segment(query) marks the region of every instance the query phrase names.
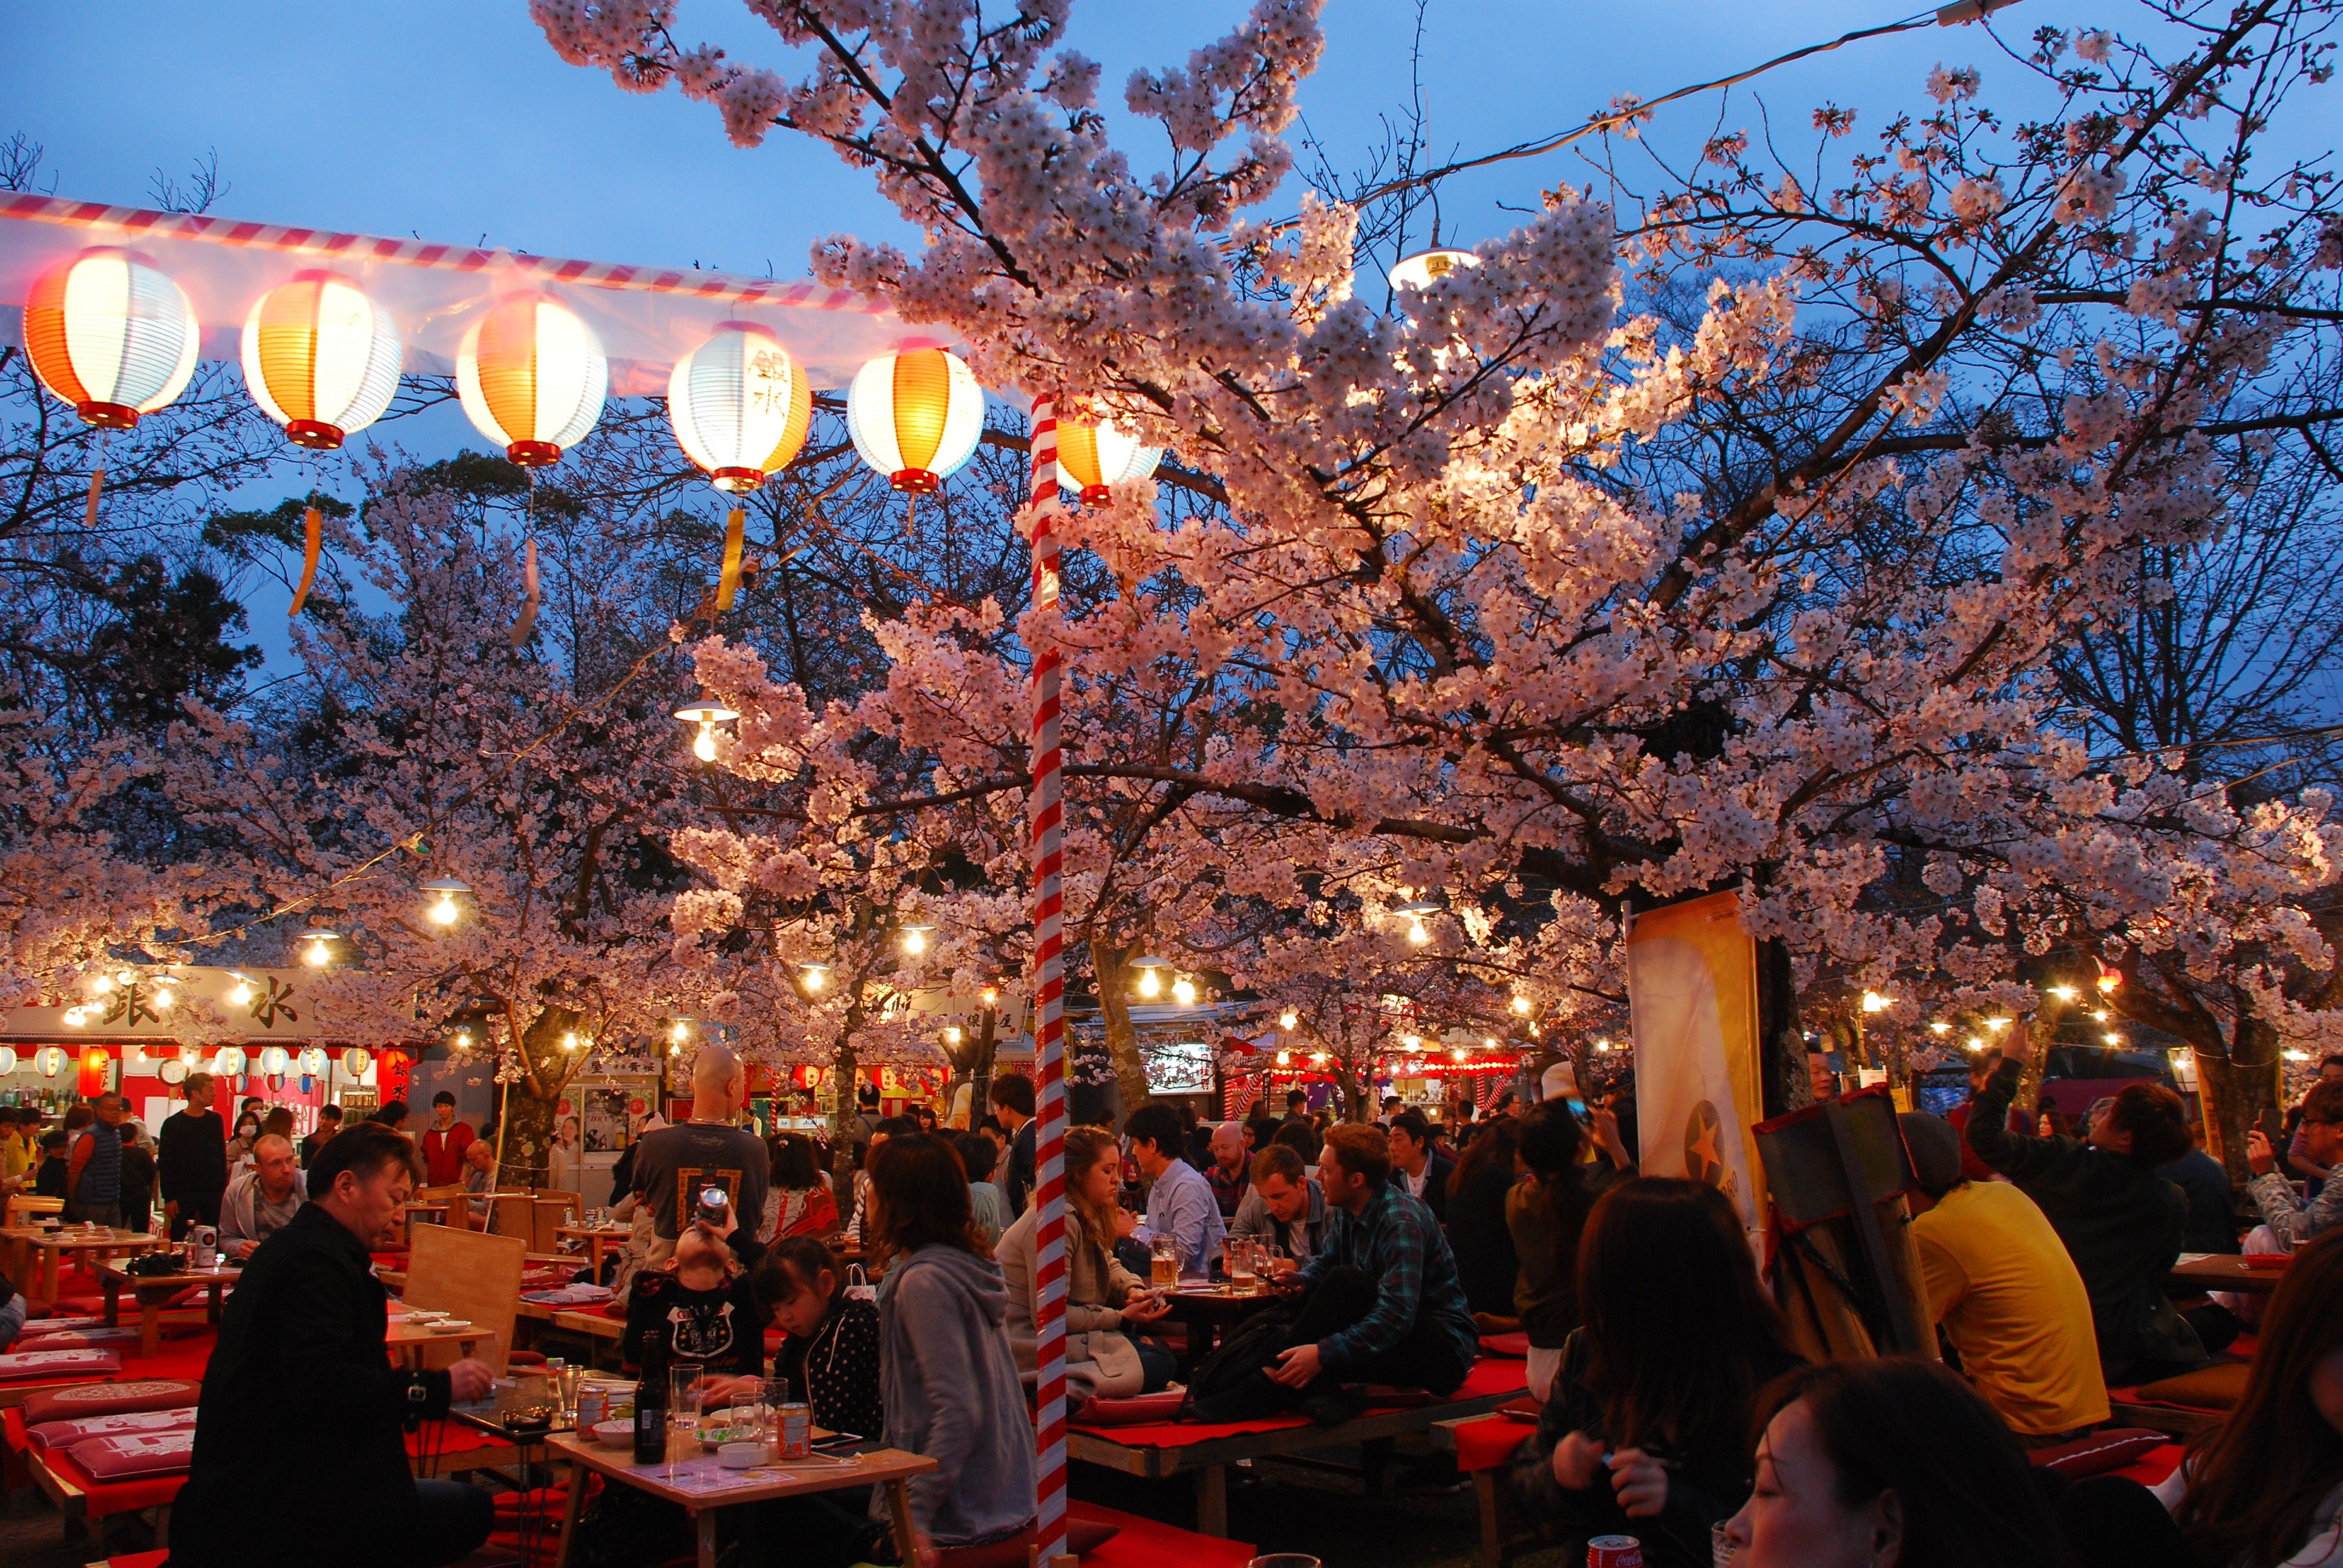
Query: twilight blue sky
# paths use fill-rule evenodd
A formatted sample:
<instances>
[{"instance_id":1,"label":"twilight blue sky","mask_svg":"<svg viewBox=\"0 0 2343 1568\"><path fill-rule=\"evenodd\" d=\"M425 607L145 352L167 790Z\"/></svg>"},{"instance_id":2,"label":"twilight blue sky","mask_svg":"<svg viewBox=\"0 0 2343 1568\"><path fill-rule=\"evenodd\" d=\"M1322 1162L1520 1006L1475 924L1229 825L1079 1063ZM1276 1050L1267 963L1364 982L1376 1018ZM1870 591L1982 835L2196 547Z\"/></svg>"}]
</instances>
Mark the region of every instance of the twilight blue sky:
<instances>
[{"instance_id":1,"label":"twilight blue sky","mask_svg":"<svg viewBox=\"0 0 2343 1568\"><path fill-rule=\"evenodd\" d=\"M148 206L150 177L216 149L228 191L213 210L230 216L619 262L802 275L809 243L837 230L907 237L865 178L804 138L779 132L757 151L729 146L713 110L676 95L622 95L605 75L560 63L516 0L410 0L365 6L287 0L14 0L0 15L0 137L17 130L42 144L61 196ZM1426 15L1424 90L1433 155L1483 152L1570 126L1624 91L1646 98L1846 31L1906 15L1893 0L1642 0L1629 6L1501 0L1432 0ZM1898 112L1926 105L1920 83L1936 62L1980 65L1988 99L2020 77L1981 29L1968 26L1867 42L1781 70L1759 84L1786 150L1807 146L1806 111L1826 98L1862 108L1856 144ZM1344 168L1383 137L1379 117L1405 99L1414 5L1407 0L1329 0L1324 64L1302 90L1306 124ZM1180 62L1243 14L1242 0L1191 0L1177 5L1091 0L1076 11L1072 45L1104 65L1101 98L1137 169L1156 167L1161 142L1121 113L1122 84L1134 67ZM1540 186L1579 177L1567 153L1462 176L1443 195L1444 237L1470 245L1519 221L1497 204L1534 206ZM683 0L678 36L722 44L738 58L790 69L771 34L733 0ZM2123 0L2027 0L1996 18L2005 35L2021 40L2038 25L2134 25L2145 18ZM480 442L452 407L377 430L426 458ZM1706 136L1717 112L1714 96L1668 109L1648 134L1662 146ZM277 586L261 583L252 626L275 666L283 658ZM266 505L307 480L291 476L250 500ZM1749 126L1754 106L1737 96L1727 119Z\"/></svg>"}]
</instances>

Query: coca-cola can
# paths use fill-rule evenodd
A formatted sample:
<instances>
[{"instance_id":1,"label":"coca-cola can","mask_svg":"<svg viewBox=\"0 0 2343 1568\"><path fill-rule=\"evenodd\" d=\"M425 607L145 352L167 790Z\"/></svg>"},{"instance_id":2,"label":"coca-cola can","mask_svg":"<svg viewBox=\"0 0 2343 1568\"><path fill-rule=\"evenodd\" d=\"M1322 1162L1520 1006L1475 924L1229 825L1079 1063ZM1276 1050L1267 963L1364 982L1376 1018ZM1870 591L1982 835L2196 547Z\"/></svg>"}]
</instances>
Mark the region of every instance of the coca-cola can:
<instances>
[{"instance_id":1,"label":"coca-cola can","mask_svg":"<svg viewBox=\"0 0 2343 1568\"><path fill-rule=\"evenodd\" d=\"M1589 1540L1586 1559L1587 1568L1644 1568L1644 1559L1638 1538L1625 1535L1606 1535Z\"/></svg>"}]
</instances>

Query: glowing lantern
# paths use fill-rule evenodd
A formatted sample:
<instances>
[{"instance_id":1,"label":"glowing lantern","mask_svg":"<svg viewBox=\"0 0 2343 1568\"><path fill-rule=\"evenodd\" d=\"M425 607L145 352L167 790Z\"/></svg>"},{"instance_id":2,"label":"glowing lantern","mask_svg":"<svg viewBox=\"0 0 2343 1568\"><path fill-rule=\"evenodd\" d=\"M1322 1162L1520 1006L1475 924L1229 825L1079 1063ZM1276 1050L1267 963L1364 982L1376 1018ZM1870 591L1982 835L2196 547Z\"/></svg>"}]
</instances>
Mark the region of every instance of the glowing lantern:
<instances>
[{"instance_id":1,"label":"glowing lantern","mask_svg":"<svg viewBox=\"0 0 2343 1568\"><path fill-rule=\"evenodd\" d=\"M216 1076L236 1077L243 1074L246 1067L246 1054L240 1047L229 1046L219 1050L213 1062L212 1070Z\"/></svg>"},{"instance_id":2,"label":"glowing lantern","mask_svg":"<svg viewBox=\"0 0 2343 1568\"><path fill-rule=\"evenodd\" d=\"M395 322L353 282L330 273L309 271L267 293L255 305L243 327L242 359L248 391L265 413L284 427L294 444L317 450L338 449L347 437L372 423L385 411L397 389L401 357L400 340Z\"/></svg>"},{"instance_id":3,"label":"glowing lantern","mask_svg":"<svg viewBox=\"0 0 2343 1568\"><path fill-rule=\"evenodd\" d=\"M196 366L201 332L187 297L175 282L143 258L118 247L98 247L83 252L34 281L24 308L24 345L40 382L91 426L103 429L131 429L141 416L169 405L186 387Z\"/></svg>"},{"instance_id":4,"label":"glowing lantern","mask_svg":"<svg viewBox=\"0 0 2343 1568\"><path fill-rule=\"evenodd\" d=\"M298 1059L298 1063L303 1076L312 1078L322 1077L327 1070L328 1059L326 1052L322 1049L312 1047L302 1051Z\"/></svg>"},{"instance_id":5,"label":"glowing lantern","mask_svg":"<svg viewBox=\"0 0 2343 1568\"><path fill-rule=\"evenodd\" d=\"M371 1065L371 1057L365 1049L354 1046L345 1050L340 1059L343 1070L351 1077L362 1077Z\"/></svg>"},{"instance_id":6,"label":"glowing lantern","mask_svg":"<svg viewBox=\"0 0 2343 1568\"><path fill-rule=\"evenodd\" d=\"M598 339L582 320L554 298L539 294L518 294L500 299L464 334L457 357L457 384L464 410L478 431L504 447L510 460L527 468L548 466L595 427L608 389L608 365Z\"/></svg>"},{"instance_id":7,"label":"glowing lantern","mask_svg":"<svg viewBox=\"0 0 2343 1568\"><path fill-rule=\"evenodd\" d=\"M13 1048L0 1046L0 1076L12 1074L16 1070L18 1063L17 1054Z\"/></svg>"},{"instance_id":8,"label":"glowing lantern","mask_svg":"<svg viewBox=\"0 0 2343 1568\"><path fill-rule=\"evenodd\" d=\"M270 1046L262 1050L259 1060L263 1073L267 1076L280 1078L285 1075L290 1063L290 1055L283 1047Z\"/></svg>"},{"instance_id":9,"label":"glowing lantern","mask_svg":"<svg viewBox=\"0 0 2343 1568\"><path fill-rule=\"evenodd\" d=\"M1481 259L1472 252L1450 248L1435 248L1403 258L1393 266L1389 275L1391 283L1397 288L1425 288L1454 270L1479 266Z\"/></svg>"},{"instance_id":10,"label":"glowing lantern","mask_svg":"<svg viewBox=\"0 0 2343 1568\"><path fill-rule=\"evenodd\" d=\"M1129 483L1151 474L1163 457L1161 448L1144 446L1109 422L1093 426L1061 422L1057 429L1060 489L1076 489L1084 505L1098 506L1110 502L1113 486Z\"/></svg>"},{"instance_id":11,"label":"glowing lantern","mask_svg":"<svg viewBox=\"0 0 2343 1568\"><path fill-rule=\"evenodd\" d=\"M734 322L720 325L707 341L676 365L669 381L669 417L682 448L720 491L749 493L792 460L802 446L809 426L811 386L771 332L756 325Z\"/></svg>"},{"instance_id":12,"label":"glowing lantern","mask_svg":"<svg viewBox=\"0 0 2343 1568\"><path fill-rule=\"evenodd\" d=\"M45 1077L54 1079L63 1071L67 1060L66 1052L62 1049L55 1046L44 1047L35 1054L34 1062L36 1069Z\"/></svg>"},{"instance_id":13,"label":"glowing lantern","mask_svg":"<svg viewBox=\"0 0 2343 1568\"><path fill-rule=\"evenodd\" d=\"M78 1091L84 1099L93 1098L106 1091L107 1085L107 1069L111 1060L110 1054L103 1046L85 1047L80 1058L77 1084Z\"/></svg>"},{"instance_id":14,"label":"glowing lantern","mask_svg":"<svg viewBox=\"0 0 2343 1568\"><path fill-rule=\"evenodd\" d=\"M888 476L894 489L930 495L971 455L983 429L983 392L963 361L940 349L918 349L872 359L859 371L848 391L849 429L860 456L874 469Z\"/></svg>"}]
</instances>

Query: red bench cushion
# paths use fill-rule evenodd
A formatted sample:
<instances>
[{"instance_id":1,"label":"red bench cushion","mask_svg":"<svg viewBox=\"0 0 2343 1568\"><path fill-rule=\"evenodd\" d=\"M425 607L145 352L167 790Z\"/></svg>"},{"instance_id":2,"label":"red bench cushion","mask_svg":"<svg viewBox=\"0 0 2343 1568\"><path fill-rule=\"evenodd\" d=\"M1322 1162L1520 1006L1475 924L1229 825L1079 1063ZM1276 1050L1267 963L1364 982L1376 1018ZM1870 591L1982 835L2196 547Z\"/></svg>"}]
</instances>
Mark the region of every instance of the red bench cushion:
<instances>
[{"instance_id":1,"label":"red bench cushion","mask_svg":"<svg viewBox=\"0 0 2343 1568\"><path fill-rule=\"evenodd\" d=\"M30 1445L44 1449L65 1447L89 1439L131 1434L193 1431L197 1414L193 1405L172 1409L84 1417L43 1423L28 1430Z\"/></svg>"},{"instance_id":2,"label":"red bench cushion","mask_svg":"<svg viewBox=\"0 0 2343 1568\"><path fill-rule=\"evenodd\" d=\"M1497 1415L1454 1427L1457 1468L1464 1473L1496 1469L1505 1465L1523 1441L1536 1432L1536 1423Z\"/></svg>"},{"instance_id":3,"label":"red bench cushion","mask_svg":"<svg viewBox=\"0 0 2343 1568\"><path fill-rule=\"evenodd\" d=\"M70 1450L55 1450L40 1455L34 1461L84 1494L83 1512L92 1520L170 1504L186 1483L186 1473L181 1473L111 1481L94 1476L75 1461Z\"/></svg>"},{"instance_id":4,"label":"red bench cushion","mask_svg":"<svg viewBox=\"0 0 2343 1568\"><path fill-rule=\"evenodd\" d=\"M72 1349L120 1349L139 1344L141 1336L139 1329L126 1327L49 1330L45 1325L28 1326L26 1332L12 1349L20 1353Z\"/></svg>"},{"instance_id":5,"label":"red bench cushion","mask_svg":"<svg viewBox=\"0 0 2343 1568\"><path fill-rule=\"evenodd\" d=\"M105 1383L94 1382L47 1391L33 1395L23 1406L25 1420L31 1425L89 1416L176 1408L195 1404L202 1392L199 1382L171 1379L146 1379Z\"/></svg>"},{"instance_id":6,"label":"red bench cushion","mask_svg":"<svg viewBox=\"0 0 2343 1568\"><path fill-rule=\"evenodd\" d=\"M2242 1363L2217 1363L2190 1372L2140 1385L2137 1392L2141 1400L2194 1410L2234 1411L2245 1387L2251 1368Z\"/></svg>"},{"instance_id":7,"label":"red bench cushion","mask_svg":"<svg viewBox=\"0 0 2343 1568\"><path fill-rule=\"evenodd\" d=\"M93 1377L112 1374L122 1370L119 1352L109 1349L61 1349L0 1355L0 1382L40 1381L78 1376Z\"/></svg>"},{"instance_id":8,"label":"red bench cushion","mask_svg":"<svg viewBox=\"0 0 2343 1568\"><path fill-rule=\"evenodd\" d=\"M1299 1414L1234 1422L1209 1423L1160 1420L1130 1425L1109 1426L1115 1441L1127 1446L1165 1448L1185 1447L1232 1435L1275 1432L1311 1424ZM1483 1356L1458 1389L1435 1404L1525 1392L1525 1365L1522 1361ZM1086 1429L1094 1428L1087 1408L1081 1417L1071 1420L1070 1425ZM1414 1403L1421 1391L1409 1391L1410 1398L1403 1402Z\"/></svg>"},{"instance_id":9,"label":"red bench cushion","mask_svg":"<svg viewBox=\"0 0 2343 1568\"><path fill-rule=\"evenodd\" d=\"M2111 1428L2064 1443L2028 1451L2033 1464L2077 1478L2117 1471L2170 1442L2167 1433L2146 1428Z\"/></svg>"},{"instance_id":10,"label":"red bench cushion","mask_svg":"<svg viewBox=\"0 0 2343 1568\"><path fill-rule=\"evenodd\" d=\"M1208 1536L1080 1501L1071 1501L1068 1511L1071 1523L1094 1522L1114 1525L1116 1533L1093 1550L1082 1552L1083 1568L1245 1568L1256 1553L1251 1544Z\"/></svg>"},{"instance_id":11,"label":"red bench cushion","mask_svg":"<svg viewBox=\"0 0 2343 1568\"><path fill-rule=\"evenodd\" d=\"M1480 1345L1483 1353L1515 1359L1525 1359L1531 1348L1526 1332L1498 1332L1481 1335Z\"/></svg>"},{"instance_id":12,"label":"red bench cushion","mask_svg":"<svg viewBox=\"0 0 2343 1568\"><path fill-rule=\"evenodd\" d=\"M67 1451L76 1464L96 1480L109 1483L187 1473L191 1461L196 1433L192 1428L161 1432L126 1433L92 1438L72 1444Z\"/></svg>"}]
</instances>

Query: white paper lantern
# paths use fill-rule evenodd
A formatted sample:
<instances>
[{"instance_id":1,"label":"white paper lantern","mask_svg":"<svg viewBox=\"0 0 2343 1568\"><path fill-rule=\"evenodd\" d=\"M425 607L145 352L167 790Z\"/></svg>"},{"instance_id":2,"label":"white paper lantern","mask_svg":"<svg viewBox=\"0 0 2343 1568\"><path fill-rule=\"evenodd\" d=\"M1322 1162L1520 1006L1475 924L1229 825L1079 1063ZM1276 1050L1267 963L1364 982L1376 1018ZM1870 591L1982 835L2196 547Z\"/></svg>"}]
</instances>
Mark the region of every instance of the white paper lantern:
<instances>
[{"instance_id":1,"label":"white paper lantern","mask_svg":"<svg viewBox=\"0 0 2343 1568\"><path fill-rule=\"evenodd\" d=\"M189 383L197 359L201 330L184 290L146 258L116 246L88 249L35 278L24 300L23 343L41 384L95 427L130 429L140 417L170 404Z\"/></svg>"},{"instance_id":2,"label":"white paper lantern","mask_svg":"<svg viewBox=\"0 0 2343 1568\"><path fill-rule=\"evenodd\" d=\"M849 387L849 431L863 461L888 477L894 488L918 494L934 494L942 479L968 461L983 432L984 395L972 372L958 357L940 349L921 349L880 357L865 364Z\"/></svg>"},{"instance_id":3,"label":"white paper lantern","mask_svg":"<svg viewBox=\"0 0 2343 1568\"><path fill-rule=\"evenodd\" d=\"M752 491L793 459L804 443L810 418L811 383L769 329L751 324L733 322L720 325L705 343L676 365L670 377L669 413L680 446L719 489L737 493Z\"/></svg>"},{"instance_id":4,"label":"white paper lantern","mask_svg":"<svg viewBox=\"0 0 2343 1568\"><path fill-rule=\"evenodd\" d=\"M287 1072L290 1060L289 1053L280 1046L268 1046L261 1050L259 1059L263 1074L274 1077L281 1077Z\"/></svg>"},{"instance_id":5,"label":"white paper lantern","mask_svg":"<svg viewBox=\"0 0 2343 1568\"><path fill-rule=\"evenodd\" d=\"M17 1052L12 1048L0 1045L0 1075L11 1074L16 1070L18 1063Z\"/></svg>"},{"instance_id":6,"label":"white paper lantern","mask_svg":"<svg viewBox=\"0 0 2343 1568\"><path fill-rule=\"evenodd\" d=\"M550 296L520 293L499 300L463 336L457 357L457 382L462 407L478 431L504 447L511 461L528 467L548 466L591 430L598 419L608 390L608 367L599 341L581 319Z\"/></svg>"},{"instance_id":7,"label":"white paper lantern","mask_svg":"<svg viewBox=\"0 0 2343 1568\"><path fill-rule=\"evenodd\" d=\"M397 389L401 358L400 338L392 318L352 281L331 273L310 271L270 291L256 303L242 330L241 355L248 391L266 414L284 427L294 444L319 450L337 449L347 437L371 424L386 410Z\"/></svg>"},{"instance_id":8,"label":"white paper lantern","mask_svg":"<svg viewBox=\"0 0 2343 1568\"><path fill-rule=\"evenodd\" d=\"M345 1072L353 1077L362 1077L371 1065L371 1056L364 1048L349 1047L342 1053L341 1064Z\"/></svg>"},{"instance_id":9,"label":"white paper lantern","mask_svg":"<svg viewBox=\"0 0 2343 1568\"><path fill-rule=\"evenodd\" d=\"M1058 476L1061 491L1073 490L1086 506L1101 506L1111 501L1113 487L1151 475L1161 460L1162 448L1145 446L1108 421L1092 426L1062 421L1058 427Z\"/></svg>"},{"instance_id":10,"label":"white paper lantern","mask_svg":"<svg viewBox=\"0 0 2343 1568\"><path fill-rule=\"evenodd\" d=\"M213 1061L212 1070L216 1075L233 1077L241 1075L246 1070L246 1054L240 1047L229 1046L220 1049Z\"/></svg>"},{"instance_id":11,"label":"white paper lantern","mask_svg":"<svg viewBox=\"0 0 2343 1568\"><path fill-rule=\"evenodd\" d=\"M49 1045L38 1050L34 1057L35 1067L45 1077L55 1078L63 1071L67 1063L67 1054L62 1048Z\"/></svg>"},{"instance_id":12,"label":"white paper lantern","mask_svg":"<svg viewBox=\"0 0 2343 1568\"><path fill-rule=\"evenodd\" d=\"M299 1058L300 1070L306 1077L322 1077L326 1071L328 1064L327 1053L323 1049L312 1047L302 1051Z\"/></svg>"}]
</instances>

